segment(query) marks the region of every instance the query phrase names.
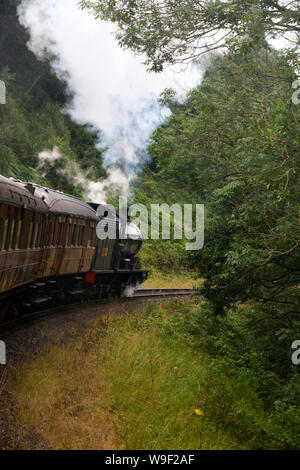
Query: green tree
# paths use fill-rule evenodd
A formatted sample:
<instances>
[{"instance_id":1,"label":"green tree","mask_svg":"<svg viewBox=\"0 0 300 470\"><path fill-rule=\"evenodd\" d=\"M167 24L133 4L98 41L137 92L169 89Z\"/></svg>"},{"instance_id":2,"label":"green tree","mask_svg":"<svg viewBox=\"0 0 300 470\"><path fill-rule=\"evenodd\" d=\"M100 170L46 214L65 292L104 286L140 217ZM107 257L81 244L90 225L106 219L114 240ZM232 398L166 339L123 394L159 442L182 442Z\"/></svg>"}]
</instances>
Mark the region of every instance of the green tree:
<instances>
[{"instance_id":1,"label":"green tree","mask_svg":"<svg viewBox=\"0 0 300 470\"><path fill-rule=\"evenodd\" d=\"M167 202L204 203L206 208L205 244L203 250L190 253L190 264L206 279L203 292L213 305L216 313L224 313L228 307L236 302L257 301L269 316L297 317L300 309L299 283L300 279L299 262L300 251L299 214L300 199L299 186L299 128L300 108L291 103L291 87L295 74L286 57L277 53L262 50L254 54L240 53L216 59L207 72L202 84L190 93L185 103L174 106L174 99L169 93L162 98L166 105L169 99L174 110L168 121L153 133L148 151L155 162L153 179ZM146 181L151 178L148 170L145 174Z\"/></svg>"},{"instance_id":2,"label":"green tree","mask_svg":"<svg viewBox=\"0 0 300 470\"><path fill-rule=\"evenodd\" d=\"M204 52L215 50L237 40L242 45L263 45L265 38L287 36L289 41L293 41L295 47L299 44L300 18L298 1L258 0L243 1L239 0L224 1L218 0L157 0L99 0L95 1L81 0L81 7L89 10L98 18L111 21L117 24L118 28L116 37L122 47L129 48L140 54L144 54L148 57L146 62L153 71L161 71L164 65L195 60Z\"/></svg>"}]
</instances>

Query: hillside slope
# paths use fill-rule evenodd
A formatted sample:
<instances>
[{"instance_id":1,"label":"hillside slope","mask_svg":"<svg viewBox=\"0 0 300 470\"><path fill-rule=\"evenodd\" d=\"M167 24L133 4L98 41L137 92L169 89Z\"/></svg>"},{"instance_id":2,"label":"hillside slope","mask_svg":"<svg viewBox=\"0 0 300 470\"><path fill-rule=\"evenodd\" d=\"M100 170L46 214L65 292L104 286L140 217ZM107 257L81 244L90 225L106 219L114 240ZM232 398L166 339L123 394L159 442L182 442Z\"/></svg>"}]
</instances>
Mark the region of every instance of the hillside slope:
<instances>
[{"instance_id":1,"label":"hillside slope","mask_svg":"<svg viewBox=\"0 0 300 470\"><path fill-rule=\"evenodd\" d=\"M49 60L39 61L27 47L29 36L19 22L16 10L19 0L0 0L0 79L5 82L7 90L7 105L0 105L0 173L6 176L11 176L25 180L32 180L77 195L82 195L83 187L72 180L64 170L73 162L73 167L83 171L92 179L97 179L104 176L102 153L104 149L99 148L100 134L88 125L79 125L73 122L63 110L72 98L69 93L65 82L57 78L51 69ZM42 166L37 155L43 150L55 148L63 157L58 159L52 158L44 159Z\"/></svg>"}]
</instances>

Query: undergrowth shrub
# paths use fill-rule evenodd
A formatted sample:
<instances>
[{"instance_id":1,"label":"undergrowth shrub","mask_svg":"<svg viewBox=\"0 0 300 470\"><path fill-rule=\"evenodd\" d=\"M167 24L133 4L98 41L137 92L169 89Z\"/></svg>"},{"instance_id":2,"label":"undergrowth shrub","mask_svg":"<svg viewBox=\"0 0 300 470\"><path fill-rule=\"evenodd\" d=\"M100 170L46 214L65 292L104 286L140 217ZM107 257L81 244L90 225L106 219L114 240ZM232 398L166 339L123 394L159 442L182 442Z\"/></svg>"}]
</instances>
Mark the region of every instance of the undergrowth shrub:
<instances>
[{"instance_id":1,"label":"undergrowth shrub","mask_svg":"<svg viewBox=\"0 0 300 470\"><path fill-rule=\"evenodd\" d=\"M276 334L276 326L269 321L269 330L261 319L260 312L252 307L239 306L227 312L227 316L214 316L208 304L196 305L177 300L170 303L168 307L159 308L149 304L145 309L145 315L130 318L130 327L146 332L153 329L166 338L175 338L196 352L205 353L210 359L210 365L204 378L199 381L199 386L204 392L205 399L201 404L209 417L229 432L243 440L250 442L254 448L284 448L291 449L300 448L299 402L300 388L300 378L298 370L291 362L291 334L283 338ZM282 374L282 360L286 366Z\"/></svg>"}]
</instances>

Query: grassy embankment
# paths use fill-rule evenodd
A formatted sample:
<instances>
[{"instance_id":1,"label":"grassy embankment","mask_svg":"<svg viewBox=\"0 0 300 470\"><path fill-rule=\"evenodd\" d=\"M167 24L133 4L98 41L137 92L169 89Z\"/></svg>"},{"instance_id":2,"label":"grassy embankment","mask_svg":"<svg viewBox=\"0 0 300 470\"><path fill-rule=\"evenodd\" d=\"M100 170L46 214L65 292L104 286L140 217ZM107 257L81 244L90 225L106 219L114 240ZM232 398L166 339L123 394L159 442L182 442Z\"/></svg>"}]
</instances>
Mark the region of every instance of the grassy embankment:
<instances>
[{"instance_id":1,"label":"grassy embankment","mask_svg":"<svg viewBox=\"0 0 300 470\"><path fill-rule=\"evenodd\" d=\"M172 272L166 272L151 270L148 277L147 281L143 284L142 288L183 288L196 288L200 286L202 282L201 280L195 280L190 273L189 276L187 273L174 271Z\"/></svg>"},{"instance_id":2,"label":"grassy embankment","mask_svg":"<svg viewBox=\"0 0 300 470\"><path fill-rule=\"evenodd\" d=\"M160 306L148 304L141 312L132 311L121 318L110 316L100 318L89 327L83 335L66 345L49 345L38 358L26 364L18 375L13 389L18 405L18 419L20 424L35 429L53 448L60 449L247 449L268 447L273 445L268 436L280 431L266 413L262 402L247 372L232 370L225 361L216 361L199 347L198 336L206 316L201 317L201 307L193 301L185 302L177 300Z\"/></svg>"}]
</instances>

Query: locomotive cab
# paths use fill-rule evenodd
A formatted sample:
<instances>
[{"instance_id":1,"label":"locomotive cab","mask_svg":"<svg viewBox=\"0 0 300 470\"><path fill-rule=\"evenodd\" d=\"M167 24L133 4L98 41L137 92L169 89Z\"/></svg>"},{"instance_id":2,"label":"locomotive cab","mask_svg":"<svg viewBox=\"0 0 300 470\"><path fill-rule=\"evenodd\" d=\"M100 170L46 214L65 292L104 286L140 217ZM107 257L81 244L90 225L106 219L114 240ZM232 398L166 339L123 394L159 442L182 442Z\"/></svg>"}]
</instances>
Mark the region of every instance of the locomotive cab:
<instances>
[{"instance_id":1,"label":"locomotive cab","mask_svg":"<svg viewBox=\"0 0 300 470\"><path fill-rule=\"evenodd\" d=\"M114 239L106 238L105 240L97 239L97 245L93 265L95 272L114 270L119 270L123 271L130 270L140 270L140 263L137 255L141 248L144 239L142 234L138 227L128 220L125 231L125 238L120 238L120 220L118 212L114 211L108 206L91 203L89 204L98 212L99 206L101 206L103 217L99 217L100 222L102 219L109 220L110 225L115 227L116 238Z\"/></svg>"},{"instance_id":2,"label":"locomotive cab","mask_svg":"<svg viewBox=\"0 0 300 470\"><path fill-rule=\"evenodd\" d=\"M144 238L141 232L137 226L131 222L128 222L126 228L125 234L126 238L119 241L120 253L121 251L120 269L140 269L140 263L137 255L141 248Z\"/></svg>"}]
</instances>

